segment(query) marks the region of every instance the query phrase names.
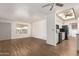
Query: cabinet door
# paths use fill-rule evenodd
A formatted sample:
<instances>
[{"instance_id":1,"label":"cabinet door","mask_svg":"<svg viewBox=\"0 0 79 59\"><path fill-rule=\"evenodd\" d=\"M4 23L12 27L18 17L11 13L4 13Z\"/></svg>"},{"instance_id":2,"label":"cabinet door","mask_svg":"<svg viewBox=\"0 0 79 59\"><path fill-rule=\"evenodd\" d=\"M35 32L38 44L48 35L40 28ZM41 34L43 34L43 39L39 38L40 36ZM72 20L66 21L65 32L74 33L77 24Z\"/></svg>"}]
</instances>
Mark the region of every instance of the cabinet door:
<instances>
[{"instance_id":1,"label":"cabinet door","mask_svg":"<svg viewBox=\"0 0 79 59\"><path fill-rule=\"evenodd\" d=\"M6 40L11 39L11 24L9 23L0 22L0 40Z\"/></svg>"}]
</instances>

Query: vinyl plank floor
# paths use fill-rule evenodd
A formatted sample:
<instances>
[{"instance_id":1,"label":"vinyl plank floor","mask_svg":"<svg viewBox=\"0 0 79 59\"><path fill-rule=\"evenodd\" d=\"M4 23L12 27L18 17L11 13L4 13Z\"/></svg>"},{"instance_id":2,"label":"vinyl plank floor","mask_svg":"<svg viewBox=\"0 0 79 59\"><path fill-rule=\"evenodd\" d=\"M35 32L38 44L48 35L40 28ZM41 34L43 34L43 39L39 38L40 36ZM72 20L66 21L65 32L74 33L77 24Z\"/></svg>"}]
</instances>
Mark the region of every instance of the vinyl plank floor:
<instances>
[{"instance_id":1,"label":"vinyl plank floor","mask_svg":"<svg viewBox=\"0 0 79 59\"><path fill-rule=\"evenodd\" d=\"M1 55L6 56L73 56L77 55L76 48L76 43L75 45L76 41L77 40L73 39L65 40L61 43L56 46L53 46L45 43L47 42L44 40L31 37L28 38L18 39L8 40L0 41L0 55L3 56Z\"/></svg>"}]
</instances>

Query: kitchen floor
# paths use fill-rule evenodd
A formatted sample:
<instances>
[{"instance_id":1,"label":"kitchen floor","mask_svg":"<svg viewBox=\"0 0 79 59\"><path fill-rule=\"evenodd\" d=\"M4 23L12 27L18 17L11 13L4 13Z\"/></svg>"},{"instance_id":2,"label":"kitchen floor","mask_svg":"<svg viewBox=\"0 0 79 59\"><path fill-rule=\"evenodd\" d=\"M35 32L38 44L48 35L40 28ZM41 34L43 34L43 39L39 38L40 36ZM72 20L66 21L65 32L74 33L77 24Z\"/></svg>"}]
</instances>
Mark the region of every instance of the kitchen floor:
<instances>
[{"instance_id":1,"label":"kitchen floor","mask_svg":"<svg viewBox=\"0 0 79 59\"><path fill-rule=\"evenodd\" d=\"M76 46L76 39L70 38L69 40L65 40L61 43L56 46L56 47L45 43L47 42L44 40L31 37L28 38L20 39L8 40L0 41L0 55L6 56L4 55L13 56L64 56L62 55L67 56L73 56L77 55Z\"/></svg>"}]
</instances>

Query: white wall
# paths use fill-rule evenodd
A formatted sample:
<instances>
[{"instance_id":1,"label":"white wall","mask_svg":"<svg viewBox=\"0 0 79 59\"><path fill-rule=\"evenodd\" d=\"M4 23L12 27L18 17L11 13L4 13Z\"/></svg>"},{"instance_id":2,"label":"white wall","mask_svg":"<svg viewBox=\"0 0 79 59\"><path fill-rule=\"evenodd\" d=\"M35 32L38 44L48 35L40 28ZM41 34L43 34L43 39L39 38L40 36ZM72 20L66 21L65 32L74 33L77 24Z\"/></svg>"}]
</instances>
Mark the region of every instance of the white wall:
<instances>
[{"instance_id":1,"label":"white wall","mask_svg":"<svg viewBox=\"0 0 79 59\"><path fill-rule=\"evenodd\" d=\"M55 16L55 12L53 12L53 13L48 15L47 18L47 42L48 44L56 46L57 41L56 38L56 27Z\"/></svg>"},{"instance_id":2,"label":"white wall","mask_svg":"<svg viewBox=\"0 0 79 59\"><path fill-rule=\"evenodd\" d=\"M16 21L11 23L12 25L12 39L21 38L31 37L31 23L24 22L20 22ZM28 30L27 34L16 34L16 24L23 24L28 25Z\"/></svg>"},{"instance_id":3,"label":"white wall","mask_svg":"<svg viewBox=\"0 0 79 59\"><path fill-rule=\"evenodd\" d=\"M0 40L4 40L11 39L11 24L10 23L0 22Z\"/></svg>"},{"instance_id":4,"label":"white wall","mask_svg":"<svg viewBox=\"0 0 79 59\"><path fill-rule=\"evenodd\" d=\"M46 25L46 20L42 20L33 22L32 24L30 23L25 22L11 21L0 20L0 22L10 23L11 25L11 39L21 38L32 37L30 36L34 37L46 40L47 38ZM27 24L28 26L28 34L16 34L16 24ZM31 26L32 26L32 27L31 28Z\"/></svg>"},{"instance_id":5,"label":"white wall","mask_svg":"<svg viewBox=\"0 0 79 59\"><path fill-rule=\"evenodd\" d=\"M47 31L46 28L47 30L46 26L47 28L46 23L47 25L46 20L38 20L40 21L36 21L32 23L32 37L34 37L46 40L47 38Z\"/></svg>"},{"instance_id":6,"label":"white wall","mask_svg":"<svg viewBox=\"0 0 79 59\"><path fill-rule=\"evenodd\" d=\"M28 26L27 34L17 34L15 33L16 38L22 38L31 37L31 23L20 22L16 22L16 24L24 24ZM16 33L16 30L15 31Z\"/></svg>"},{"instance_id":7,"label":"white wall","mask_svg":"<svg viewBox=\"0 0 79 59\"><path fill-rule=\"evenodd\" d=\"M8 20L7 21L3 19L0 19L0 22L9 23L11 24L11 39L16 39L16 38L25 38L25 37L30 37L31 36L31 24L26 22L18 22L18 21L9 21ZM27 24L29 27L28 27L28 34L21 34L21 35L20 34L18 35L16 34L16 24L19 23L19 24ZM9 29L6 29L9 30ZM8 28L8 27L7 27Z\"/></svg>"}]
</instances>

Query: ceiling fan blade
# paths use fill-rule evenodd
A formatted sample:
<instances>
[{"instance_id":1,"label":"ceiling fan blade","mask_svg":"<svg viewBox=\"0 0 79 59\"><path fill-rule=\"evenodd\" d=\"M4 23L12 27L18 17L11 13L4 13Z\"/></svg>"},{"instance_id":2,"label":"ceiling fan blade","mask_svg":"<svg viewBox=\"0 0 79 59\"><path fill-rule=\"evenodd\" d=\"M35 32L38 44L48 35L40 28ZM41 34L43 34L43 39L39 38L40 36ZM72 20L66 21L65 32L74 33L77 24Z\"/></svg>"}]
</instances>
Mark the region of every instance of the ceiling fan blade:
<instances>
[{"instance_id":1,"label":"ceiling fan blade","mask_svg":"<svg viewBox=\"0 0 79 59\"><path fill-rule=\"evenodd\" d=\"M45 7L52 5L52 3L49 3L43 6L42 7L42 8Z\"/></svg>"},{"instance_id":2,"label":"ceiling fan blade","mask_svg":"<svg viewBox=\"0 0 79 59\"><path fill-rule=\"evenodd\" d=\"M53 4L50 9L50 12L53 8Z\"/></svg>"},{"instance_id":3,"label":"ceiling fan blade","mask_svg":"<svg viewBox=\"0 0 79 59\"><path fill-rule=\"evenodd\" d=\"M56 6L59 6L61 7L65 4L60 3L56 3Z\"/></svg>"},{"instance_id":4,"label":"ceiling fan blade","mask_svg":"<svg viewBox=\"0 0 79 59\"><path fill-rule=\"evenodd\" d=\"M50 9L51 12L54 6L54 4L53 4Z\"/></svg>"}]
</instances>

